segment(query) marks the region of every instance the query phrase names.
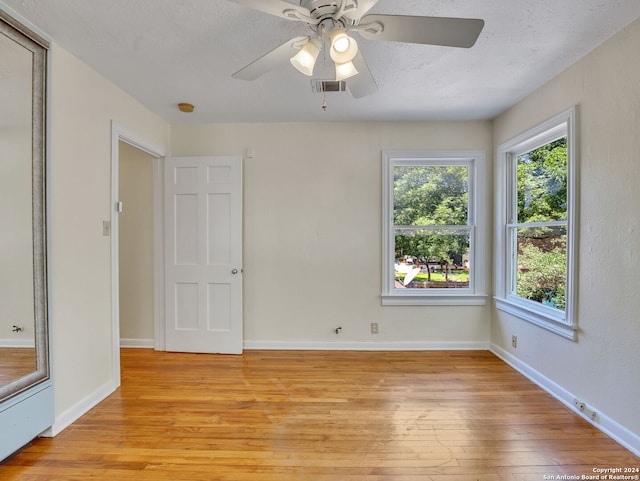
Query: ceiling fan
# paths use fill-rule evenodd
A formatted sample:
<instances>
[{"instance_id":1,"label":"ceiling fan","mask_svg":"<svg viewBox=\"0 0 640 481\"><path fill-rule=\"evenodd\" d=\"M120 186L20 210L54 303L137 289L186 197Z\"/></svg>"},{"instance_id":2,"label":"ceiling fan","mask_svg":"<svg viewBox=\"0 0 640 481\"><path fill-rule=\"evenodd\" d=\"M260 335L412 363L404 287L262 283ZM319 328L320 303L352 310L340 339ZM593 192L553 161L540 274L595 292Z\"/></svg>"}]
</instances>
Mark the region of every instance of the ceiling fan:
<instances>
[{"instance_id":1,"label":"ceiling fan","mask_svg":"<svg viewBox=\"0 0 640 481\"><path fill-rule=\"evenodd\" d=\"M269 52L233 74L234 79L254 80L288 60L298 71L312 77L317 58L325 42L329 44L329 54L335 65L336 81L345 81L354 97L359 98L377 92L377 85L353 37L349 36L348 32L356 32L368 40L381 40L466 48L473 47L484 25L484 20L477 19L375 14L365 15L379 0L299 0L299 5L283 0L230 0L240 4L282 18L305 23L313 31L310 35L296 37Z\"/></svg>"}]
</instances>

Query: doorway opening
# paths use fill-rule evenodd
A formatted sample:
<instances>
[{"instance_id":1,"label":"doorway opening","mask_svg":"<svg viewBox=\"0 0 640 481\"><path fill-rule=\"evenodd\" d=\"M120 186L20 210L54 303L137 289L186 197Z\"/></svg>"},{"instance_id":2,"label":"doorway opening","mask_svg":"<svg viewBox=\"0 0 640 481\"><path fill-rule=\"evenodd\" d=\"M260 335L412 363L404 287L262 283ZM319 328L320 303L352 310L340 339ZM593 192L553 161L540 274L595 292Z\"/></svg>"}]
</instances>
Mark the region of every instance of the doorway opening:
<instances>
[{"instance_id":1,"label":"doorway opening","mask_svg":"<svg viewBox=\"0 0 640 481\"><path fill-rule=\"evenodd\" d=\"M163 308L162 291L163 287L162 200L162 185L164 148L156 146L112 121L111 150L111 222L112 324L112 376L116 387L120 385L120 346L164 349L163 330L158 328L158 320L163 318ZM123 215L128 208L128 216Z\"/></svg>"},{"instance_id":2,"label":"doorway opening","mask_svg":"<svg viewBox=\"0 0 640 481\"><path fill-rule=\"evenodd\" d=\"M141 348L154 348L154 258L153 254L154 236L154 187L153 183L154 157L147 153L121 140L119 144L119 175L118 218L119 226L118 233L119 253L119 317L120 347Z\"/></svg>"}]
</instances>

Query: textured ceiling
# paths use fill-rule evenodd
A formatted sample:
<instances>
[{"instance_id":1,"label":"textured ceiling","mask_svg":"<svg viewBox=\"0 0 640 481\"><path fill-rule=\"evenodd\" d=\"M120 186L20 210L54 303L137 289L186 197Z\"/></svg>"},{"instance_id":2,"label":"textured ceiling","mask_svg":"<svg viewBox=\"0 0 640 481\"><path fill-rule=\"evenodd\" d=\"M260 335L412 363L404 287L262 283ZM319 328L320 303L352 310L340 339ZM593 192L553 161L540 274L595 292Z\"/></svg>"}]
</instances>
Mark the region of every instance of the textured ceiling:
<instances>
[{"instance_id":1,"label":"textured ceiling","mask_svg":"<svg viewBox=\"0 0 640 481\"><path fill-rule=\"evenodd\" d=\"M310 80L287 64L252 82L230 78L232 73L292 37L310 33L306 25L276 17L224 0L0 0L51 36L53 40L171 123L386 120L463 120L493 118L580 58L640 16L640 0L380 0L370 13L482 18L486 24L474 48L462 49L366 40L358 36L358 44L380 89L376 94L356 100L348 93L326 93L327 111L321 110L322 94L312 92ZM193 114L177 112L177 102L191 102L197 106ZM319 66L328 73L313 76L330 78L329 65Z\"/></svg>"}]
</instances>

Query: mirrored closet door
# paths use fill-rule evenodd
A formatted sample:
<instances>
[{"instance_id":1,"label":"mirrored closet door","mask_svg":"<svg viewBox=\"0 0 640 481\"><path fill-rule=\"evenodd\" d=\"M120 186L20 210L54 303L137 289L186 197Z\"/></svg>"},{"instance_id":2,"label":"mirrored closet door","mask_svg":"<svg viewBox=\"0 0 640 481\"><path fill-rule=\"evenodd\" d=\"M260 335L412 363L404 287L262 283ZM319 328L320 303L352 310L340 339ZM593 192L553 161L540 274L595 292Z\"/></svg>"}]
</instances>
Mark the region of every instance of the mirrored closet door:
<instances>
[{"instance_id":1,"label":"mirrored closet door","mask_svg":"<svg viewBox=\"0 0 640 481\"><path fill-rule=\"evenodd\" d=\"M0 201L0 376L0 450L0 460L49 427L53 421L53 398L50 377L47 303L45 170L46 162L46 96L48 43L0 9Z\"/></svg>"}]
</instances>

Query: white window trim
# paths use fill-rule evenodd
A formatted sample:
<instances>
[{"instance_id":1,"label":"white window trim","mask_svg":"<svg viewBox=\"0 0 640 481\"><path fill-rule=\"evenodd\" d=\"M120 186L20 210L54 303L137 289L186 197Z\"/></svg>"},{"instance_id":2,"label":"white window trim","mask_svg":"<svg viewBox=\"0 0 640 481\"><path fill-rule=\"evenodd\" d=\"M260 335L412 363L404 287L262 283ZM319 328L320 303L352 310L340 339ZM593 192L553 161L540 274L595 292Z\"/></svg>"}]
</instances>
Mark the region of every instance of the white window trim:
<instances>
[{"instance_id":1,"label":"white window trim","mask_svg":"<svg viewBox=\"0 0 640 481\"><path fill-rule=\"evenodd\" d=\"M485 247L486 243L486 229L484 219L486 219L486 178L485 153L481 151L382 151L383 172L382 177L382 216L382 227L383 231L382 248L382 305L485 305L487 296L485 291L486 265ZM441 161L443 165L466 165L470 166L469 205L469 229L472 240L469 254L470 260L470 287L463 289L394 289L394 268L393 187L393 168L397 165L413 165L423 160L433 161Z\"/></svg>"},{"instance_id":2,"label":"white window trim","mask_svg":"<svg viewBox=\"0 0 640 481\"><path fill-rule=\"evenodd\" d=\"M577 239L578 215L577 128L577 107L574 106L502 144L497 148L496 171L495 257L496 261L495 301L497 309L508 313L571 340L577 340L578 333L577 302ZM567 161L567 205L568 209L567 226L567 266L566 307L564 312L548 307L536 302L524 299L509 293L509 268L507 244L508 240L509 207L508 203L509 191L512 181L509 177L510 168L509 164L515 152L526 152L546 144L566 133L567 139L568 154Z\"/></svg>"}]
</instances>

